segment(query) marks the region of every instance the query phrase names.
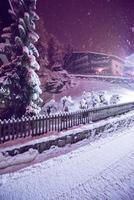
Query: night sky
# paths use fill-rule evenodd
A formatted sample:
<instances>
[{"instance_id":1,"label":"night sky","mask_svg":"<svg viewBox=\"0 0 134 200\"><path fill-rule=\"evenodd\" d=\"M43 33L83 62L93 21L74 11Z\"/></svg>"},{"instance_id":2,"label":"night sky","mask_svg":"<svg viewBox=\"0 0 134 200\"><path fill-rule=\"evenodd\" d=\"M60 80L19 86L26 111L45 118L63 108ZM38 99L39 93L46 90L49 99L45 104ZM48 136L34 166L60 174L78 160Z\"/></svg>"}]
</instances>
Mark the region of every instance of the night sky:
<instances>
[{"instance_id":1,"label":"night sky","mask_svg":"<svg viewBox=\"0 0 134 200\"><path fill-rule=\"evenodd\" d=\"M123 57L128 55L134 52L134 0L37 0L38 8L38 14L44 18L45 24L46 29L57 37L59 41L66 44L71 42L78 50L85 50L94 51L114 54ZM0 20L1 21L5 20L2 17ZM3 15L5 19L5 14L3 14ZM2 4L4 5L5 0ZM5 7L3 10L7 8Z\"/></svg>"}]
</instances>

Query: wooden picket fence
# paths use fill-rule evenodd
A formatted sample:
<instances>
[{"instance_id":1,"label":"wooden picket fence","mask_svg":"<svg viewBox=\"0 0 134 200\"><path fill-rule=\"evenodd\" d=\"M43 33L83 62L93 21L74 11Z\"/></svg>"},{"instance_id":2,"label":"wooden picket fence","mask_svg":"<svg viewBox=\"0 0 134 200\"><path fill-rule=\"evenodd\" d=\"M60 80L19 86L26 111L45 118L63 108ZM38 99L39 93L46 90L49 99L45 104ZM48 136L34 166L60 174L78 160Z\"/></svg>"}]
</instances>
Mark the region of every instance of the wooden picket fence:
<instances>
[{"instance_id":1,"label":"wooden picket fence","mask_svg":"<svg viewBox=\"0 0 134 200\"><path fill-rule=\"evenodd\" d=\"M132 103L127 103L123 104L108 106L97 108L87 110L83 110L76 112L69 113L65 113L47 116L29 117L23 117L20 119L12 119L0 121L0 143L4 143L7 141L11 140L15 140L19 138L32 137L33 137L45 134L50 134L54 132L59 132L65 130L67 130L73 127L78 126L81 124L89 124L89 123L105 119L105 118L115 116L129 111L134 110L134 102L130 102Z\"/></svg>"}]
</instances>

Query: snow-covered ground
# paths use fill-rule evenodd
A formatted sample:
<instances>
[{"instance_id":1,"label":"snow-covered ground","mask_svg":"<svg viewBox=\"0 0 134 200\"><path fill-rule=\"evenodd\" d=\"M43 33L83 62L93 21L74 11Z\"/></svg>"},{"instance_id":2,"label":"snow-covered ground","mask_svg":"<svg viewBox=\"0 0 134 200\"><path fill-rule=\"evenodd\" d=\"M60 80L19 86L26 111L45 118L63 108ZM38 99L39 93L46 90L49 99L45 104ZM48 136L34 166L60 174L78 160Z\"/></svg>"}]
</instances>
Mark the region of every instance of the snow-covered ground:
<instances>
[{"instance_id":1,"label":"snow-covered ground","mask_svg":"<svg viewBox=\"0 0 134 200\"><path fill-rule=\"evenodd\" d=\"M20 170L20 171L9 174L4 174L0 176L0 200L59 200L106 200L133 200L134 198L134 127L133 127L128 130L115 135L110 136L112 137L102 138L99 140L89 144L87 139L83 147L79 142L80 148L63 155L60 155L38 164ZM72 148L68 146L67 148Z\"/></svg>"}]
</instances>

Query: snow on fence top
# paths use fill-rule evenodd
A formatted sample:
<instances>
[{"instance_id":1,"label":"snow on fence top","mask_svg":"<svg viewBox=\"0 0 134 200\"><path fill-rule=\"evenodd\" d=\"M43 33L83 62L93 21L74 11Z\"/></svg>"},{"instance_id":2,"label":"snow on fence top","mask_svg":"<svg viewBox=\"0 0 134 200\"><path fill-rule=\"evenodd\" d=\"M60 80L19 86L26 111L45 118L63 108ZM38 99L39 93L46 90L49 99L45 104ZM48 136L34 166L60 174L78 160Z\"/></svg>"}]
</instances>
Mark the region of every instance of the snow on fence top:
<instances>
[{"instance_id":1,"label":"snow on fence top","mask_svg":"<svg viewBox=\"0 0 134 200\"><path fill-rule=\"evenodd\" d=\"M89 124L89 123L105 119L106 118L122 114L129 111L134 110L134 102L130 102L132 103L127 103L109 106L105 106L103 107L86 110L82 110L77 112L65 113L58 114L46 116L28 117L22 117L21 119L17 118L19 119L0 120L0 143L3 143L10 140L14 140L19 138L32 137L33 137L49 133L58 132L65 130L70 129L73 127L78 126L84 124Z\"/></svg>"}]
</instances>

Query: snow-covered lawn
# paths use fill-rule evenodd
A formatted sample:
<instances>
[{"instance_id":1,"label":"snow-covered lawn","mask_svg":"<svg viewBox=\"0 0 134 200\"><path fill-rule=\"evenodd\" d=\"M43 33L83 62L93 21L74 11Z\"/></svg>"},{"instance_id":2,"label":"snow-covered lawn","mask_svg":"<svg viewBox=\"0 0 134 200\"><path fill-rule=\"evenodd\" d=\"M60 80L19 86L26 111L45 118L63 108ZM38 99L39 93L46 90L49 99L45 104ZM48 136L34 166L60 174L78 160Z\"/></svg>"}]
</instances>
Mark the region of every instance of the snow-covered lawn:
<instances>
[{"instance_id":1,"label":"snow-covered lawn","mask_svg":"<svg viewBox=\"0 0 134 200\"><path fill-rule=\"evenodd\" d=\"M86 140L86 145L80 145L80 148L66 154L55 157L43 162L10 174L1 175L0 180L0 200L61 200L104 200L118 200L122 199L127 200L134 200L134 131L134 127L128 130L118 134L111 137L104 138L89 144ZM70 148L69 146L64 148Z\"/></svg>"},{"instance_id":2,"label":"snow-covered lawn","mask_svg":"<svg viewBox=\"0 0 134 200\"><path fill-rule=\"evenodd\" d=\"M70 87L65 89L62 93L56 94L55 94L50 102L48 101L42 109L41 114L47 113L46 112L47 108L50 107L52 108L50 109L52 113L65 111L65 107L67 107L69 112L76 111L77 111L83 108L80 107L88 108L86 107L90 108L94 106L92 104L93 98L91 101L91 93L94 93L92 94L95 98L95 106L93 107L102 107L103 103L100 104L100 100L99 96L100 92L104 92L104 97L108 105L112 105L111 101L111 97L114 95L119 96L119 101L117 101L117 104L120 103L132 102L134 98L134 82L123 82L125 81L119 82L114 82L114 80L110 80L108 81L101 79L103 80L98 80L94 78L88 79L82 79L74 77L73 76L72 81L73 82L74 82ZM65 101L65 98L70 99L70 100L66 102L64 108L63 107L63 98ZM82 100L84 99L85 100L84 96L84 92L88 98L87 100L86 98L86 102Z\"/></svg>"},{"instance_id":3,"label":"snow-covered lawn","mask_svg":"<svg viewBox=\"0 0 134 200\"><path fill-rule=\"evenodd\" d=\"M73 82L71 86L72 87L70 87L62 92L62 93L54 95L56 101L58 101L64 96L70 96L74 99L80 97L78 96L82 96L83 92L83 91L88 92L93 91L98 92L96 91L104 90L109 92L109 94L114 93L118 94L117 93L123 97L127 95L131 96L132 94L133 96L134 88L134 82L130 83L126 82L117 83L112 81L112 80L110 81L100 80L92 78L90 80L86 79L73 78L72 81Z\"/></svg>"}]
</instances>

